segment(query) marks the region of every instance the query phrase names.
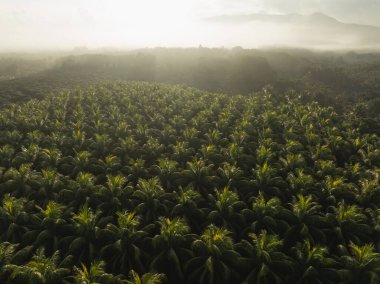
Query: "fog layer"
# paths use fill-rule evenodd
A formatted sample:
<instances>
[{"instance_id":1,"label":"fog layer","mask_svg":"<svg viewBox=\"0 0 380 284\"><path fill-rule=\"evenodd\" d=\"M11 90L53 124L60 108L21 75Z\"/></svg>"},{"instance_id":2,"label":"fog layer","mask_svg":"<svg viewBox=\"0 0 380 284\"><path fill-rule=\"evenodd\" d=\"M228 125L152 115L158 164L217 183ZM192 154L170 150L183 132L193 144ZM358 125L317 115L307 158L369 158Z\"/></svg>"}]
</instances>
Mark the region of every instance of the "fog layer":
<instances>
[{"instance_id":1,"label":"fog layer","mask_svg":"<svg viewBox=\"0 0 380 284\"><path fill-rule=\"evenodd\" d=\"M164 46L168 47L181 46L186 47L193 46L226 47L241 46L247 48L270 46L285 46L324 49L377 49L380 45L380 28L360 25L352 25L338 21L343 14L337 13L337 19L318 13L314 13L317 8L315 1L309 1L310 5L301 4L297 5L294 0L274 1L248 1L242 0L231 3L223 0L202 1L198 0L186 1L163 0L159 1L143 0L134 2L117 0L105 1L91 0L76 1L72 0L62 1L33 0L35 1L16 0L0 2L0 51L15 51L57 49L71 49L77 46L86 46L90 48L130 48ZM329 1L321 1L321 10L333 13L336 2L341 0ZM353 0L341 5L346 12L346 19L355 14L353 10L354 5ZM358 11L363 12L364 2L372 0L365 0L357 3ZM371 17L364 21L356 16L357 21L368 23ZM376 10L372 4L368 3L368 9ZM298 14L287 14L292 11ZM373 19L372 24L378 23Z\"/></svg>"}]
</instances>

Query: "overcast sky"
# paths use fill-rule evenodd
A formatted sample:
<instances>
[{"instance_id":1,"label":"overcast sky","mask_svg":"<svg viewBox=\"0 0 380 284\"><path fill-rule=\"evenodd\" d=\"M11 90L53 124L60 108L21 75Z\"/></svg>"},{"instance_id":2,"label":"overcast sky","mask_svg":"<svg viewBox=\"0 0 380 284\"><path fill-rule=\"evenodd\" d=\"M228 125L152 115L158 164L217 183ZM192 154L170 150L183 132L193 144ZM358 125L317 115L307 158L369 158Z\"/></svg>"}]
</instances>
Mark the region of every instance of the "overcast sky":
<instances>
[{"instance_id":1,"label":"overcast sky","mask_svg":"<svg viewBox=\"0 0 380 284\"><path fill-rule=\"evenodd\" d=\"M315 12L322 12L336 18L341 21L380 26L380 0L185 0L55 0L0 0L0 50L8 49L49 48L67 48L84 45L91 47L114 46L134 47L148 45L174 45L193 46L202 41L201 33L204 29L199 19L224 14L274 13L294 13L309 14Z\"/></svg>"}]
</instances>

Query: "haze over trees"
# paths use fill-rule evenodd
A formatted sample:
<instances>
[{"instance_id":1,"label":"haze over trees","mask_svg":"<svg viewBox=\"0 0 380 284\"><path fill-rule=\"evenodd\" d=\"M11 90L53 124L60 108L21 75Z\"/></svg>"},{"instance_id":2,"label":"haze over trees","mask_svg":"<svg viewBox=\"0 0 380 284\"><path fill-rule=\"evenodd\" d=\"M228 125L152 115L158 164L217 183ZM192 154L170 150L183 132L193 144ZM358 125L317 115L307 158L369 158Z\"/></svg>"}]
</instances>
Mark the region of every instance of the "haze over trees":
<instances>
[{"instance_id":1,"label":"haze over trees","mask_svg":"<svg viewBox=\"0 0 380 284\"><path fill-rule=\"evenodd\" d=\"M372 0L349 1L315 0L242 0L178 1L174 0L104 1L95 0L37 1L0 1L0 284L158 284L163 283L236 284L331 284L335 283L380 284L380 19L380 5Z\"/></svg>"}]
</instances>

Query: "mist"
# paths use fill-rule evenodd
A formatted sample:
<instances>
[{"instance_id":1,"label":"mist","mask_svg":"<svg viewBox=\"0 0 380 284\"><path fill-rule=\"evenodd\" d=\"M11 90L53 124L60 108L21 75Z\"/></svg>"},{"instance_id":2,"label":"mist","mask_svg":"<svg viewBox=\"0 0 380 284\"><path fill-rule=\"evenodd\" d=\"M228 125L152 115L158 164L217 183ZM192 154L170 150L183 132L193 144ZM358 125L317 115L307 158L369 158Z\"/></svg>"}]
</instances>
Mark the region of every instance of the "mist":
<instances>
[{"instance_id":1,"label":"mist","mask_svg":"<svg viewBox=\"0 0 380 284\"><path fill-rule=\"evenodd\" d=\"M317 49L378 49L380 45L380 28L376 27L377 17L371 15L375 9L373 5L368 5L368 17L359 17L353 8L352 1L347 1L346 10L342 3L343 14L336 9L336 1L322 1L319 7L311 0L309 5L303 4L296 5L295 1L262 1L237 1L232 4L226 1L216 0L205 3L199 0L188 1L184 3L172 0L152 1L147 0L135 2L113 0L106 3L99 1L67 1L63 2L42 0L34 1L17 0L10 2L0 2L0 33L2 37L0 51L61 50L69 50L79 46L95 49L106 48L131 49L147 47L196 47L200 45L210 47L227 47L241 46L245 48L274 47L297 47ZM364 14L362 7L365 1L360 1L360 12ZM321 11L325 14L316 13Z\"/></svg>"}]
</instances>

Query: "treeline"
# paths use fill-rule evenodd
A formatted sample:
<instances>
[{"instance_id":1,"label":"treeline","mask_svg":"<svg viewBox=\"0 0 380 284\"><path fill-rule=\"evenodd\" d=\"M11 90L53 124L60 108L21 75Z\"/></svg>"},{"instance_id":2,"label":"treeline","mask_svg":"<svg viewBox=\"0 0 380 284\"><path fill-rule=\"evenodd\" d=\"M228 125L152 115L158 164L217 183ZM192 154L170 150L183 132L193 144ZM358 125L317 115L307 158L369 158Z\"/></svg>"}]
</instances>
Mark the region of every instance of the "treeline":
<instances>
[{"instance_id":1,"label":"treeline","mask_svg":"<svg viewBox=\"0 0 380 284\"><path fill-rule=\"evenodd\" d=\"M5 104L12 102L24 101L30 98L41 98L54 91L64 88L89 85L98 81L113 80L132 80L184 84L209 91L233 94L246 94L259 90L268 85L273 86L273 92L281 93L290 90L294 90L302 95L307 102L315 100L326 106L334 106L337 111L342 112L352 109L360 104L361 112L368 117L378 116L380 85L380 54L373 54L321 52L313 52L305 50L247 50L240 48L236 48L229 50L221 49L200 48L162 48L137 50L126 53L117 53L74 55L64 57L57 60L53 68L21 78L0 82L0 103Z\"/></svg>"},{"instance_id":2,"label":"treeline","mask_svg":"<svg viewBox=\"0 0 380 284\"><path fill-rule=\"evenodd\" d=\"M54 61L52 58L24 58L23 56L19 57L3 57L2 58L0 54L0 81L10 80L13 79L28 76L33 74L44 70L52 66Z\"/></svg>"}]
</instances>

